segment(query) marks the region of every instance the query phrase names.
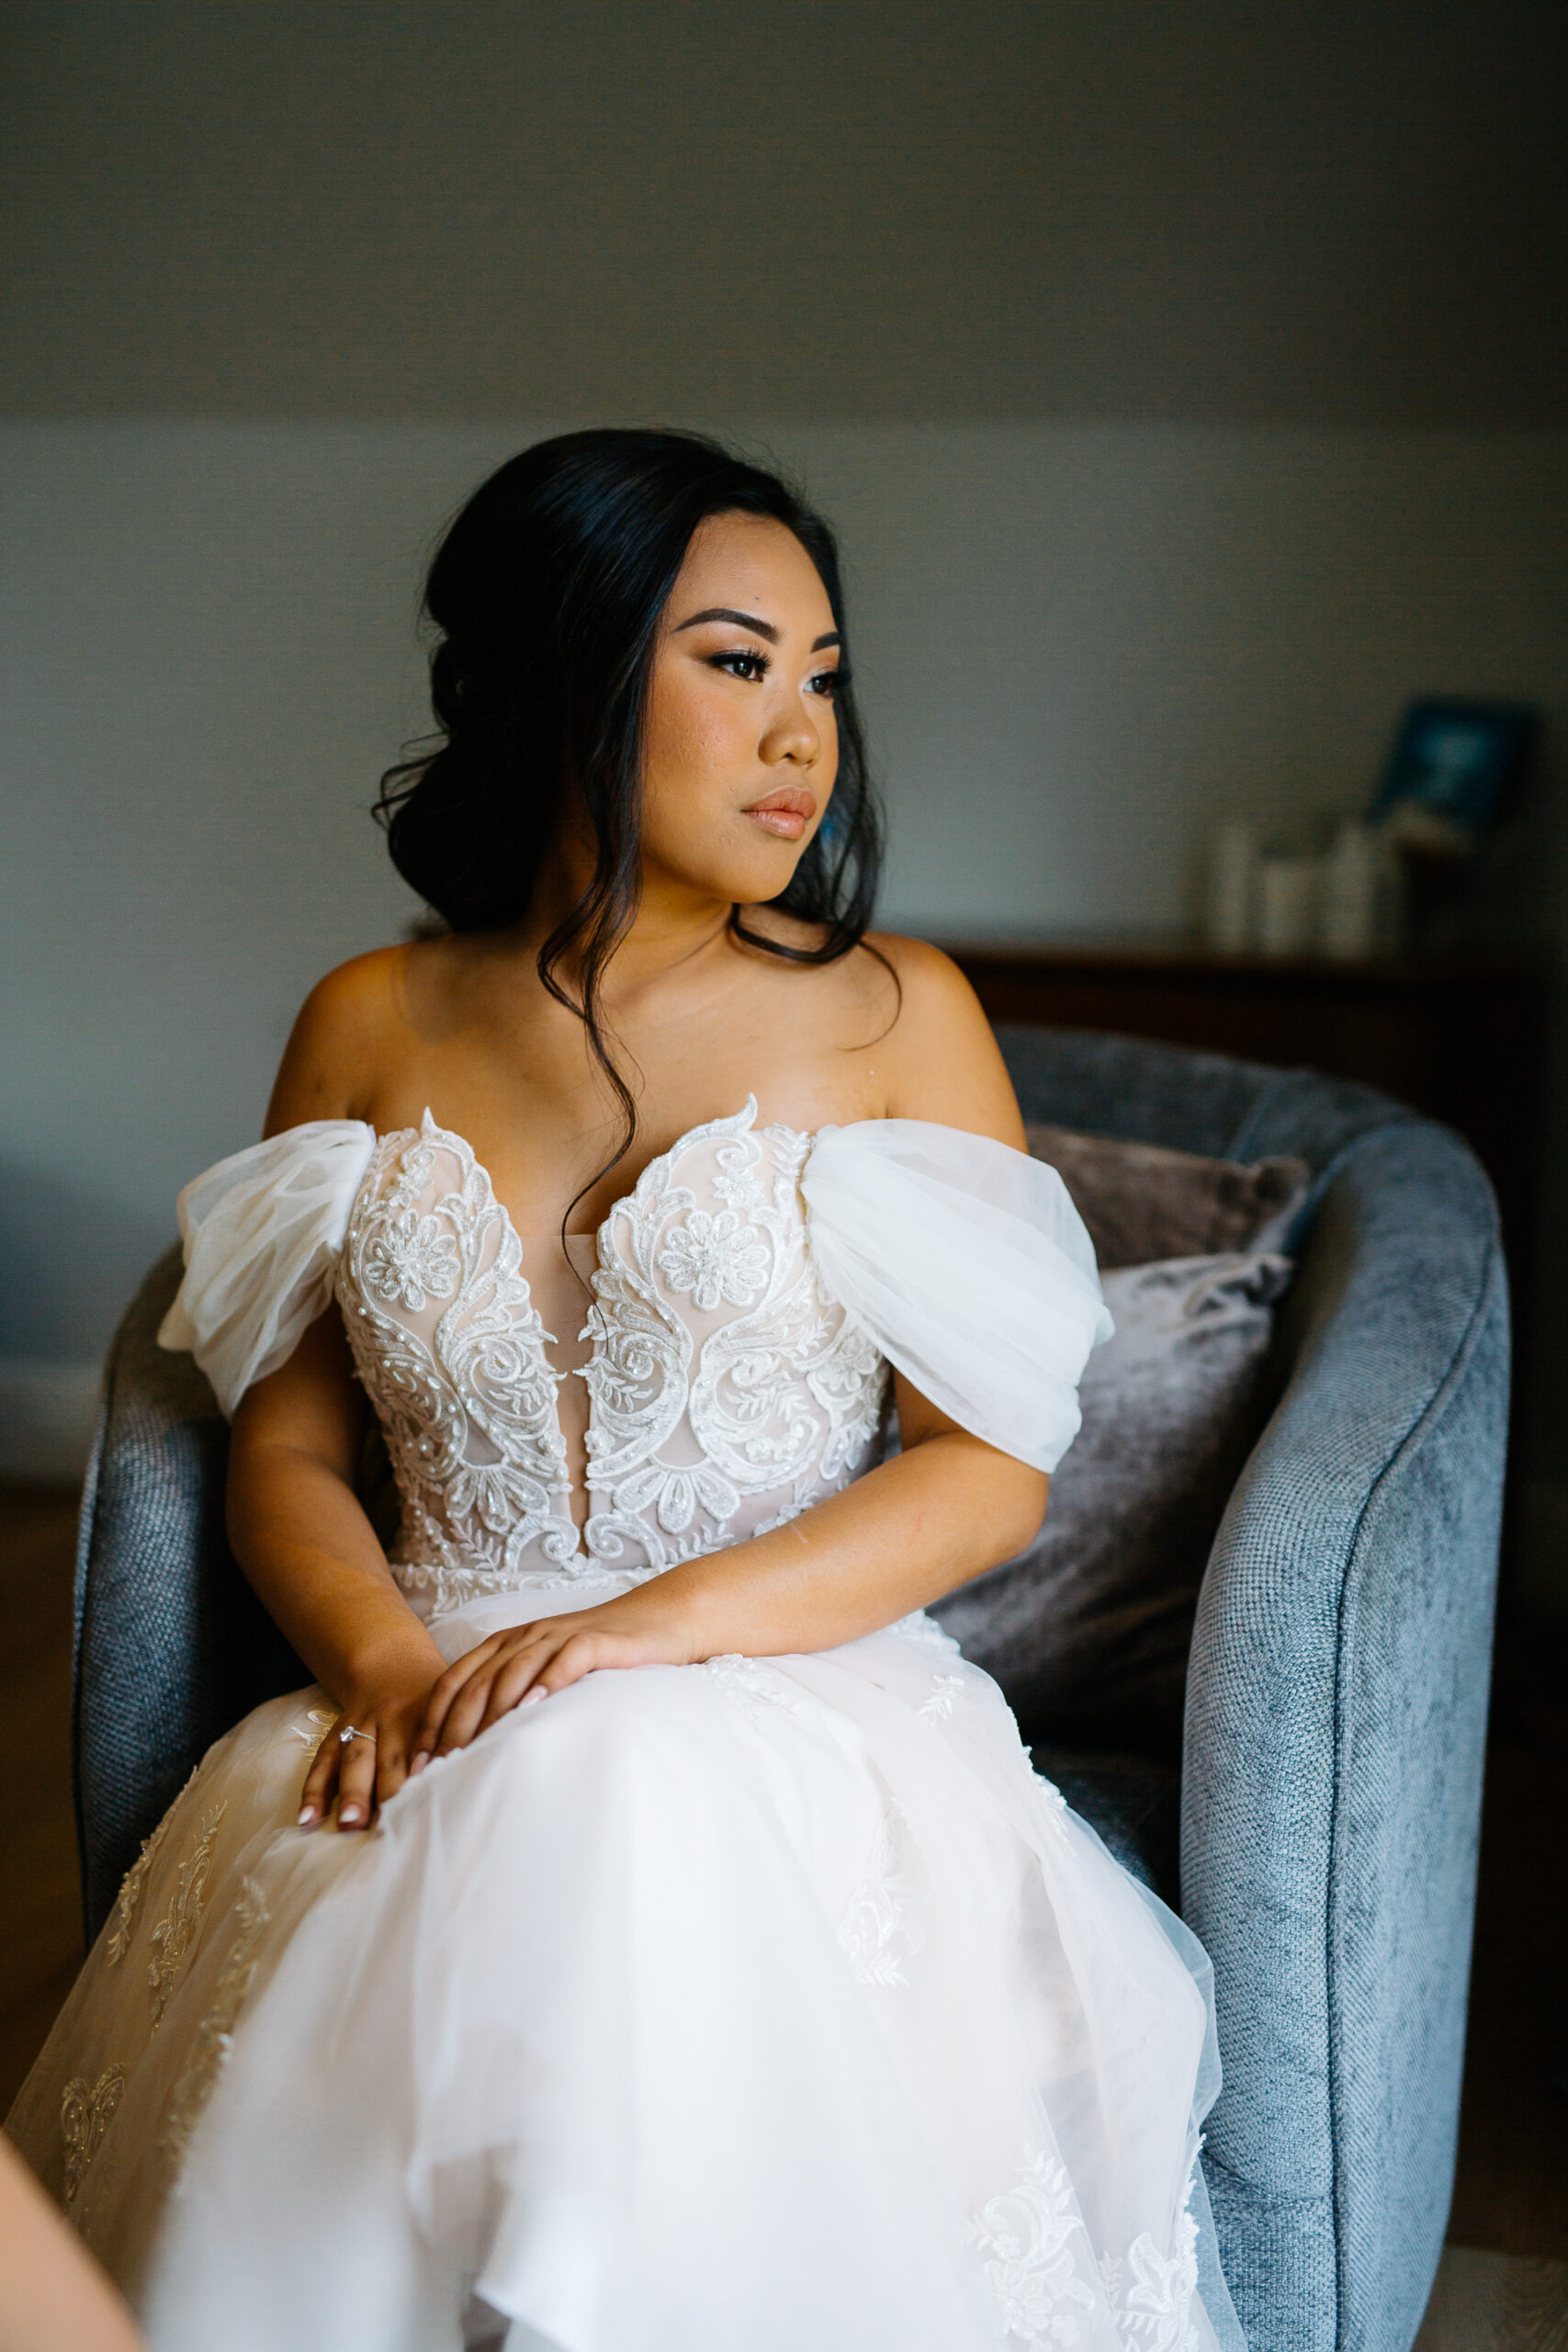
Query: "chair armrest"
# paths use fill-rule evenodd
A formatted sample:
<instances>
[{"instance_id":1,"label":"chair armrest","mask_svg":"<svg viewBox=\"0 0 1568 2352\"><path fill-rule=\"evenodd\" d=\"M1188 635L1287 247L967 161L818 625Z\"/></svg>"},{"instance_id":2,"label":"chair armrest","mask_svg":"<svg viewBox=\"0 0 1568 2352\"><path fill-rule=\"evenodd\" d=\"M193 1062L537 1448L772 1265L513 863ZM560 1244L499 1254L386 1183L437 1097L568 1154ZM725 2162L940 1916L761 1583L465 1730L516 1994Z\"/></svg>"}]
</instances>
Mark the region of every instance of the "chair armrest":
<instances>
[{"instance_id":1,"label":"chair armrest","mask_svg":"<svg viewBox=\"0 0 1568 2352\"><path fill-rule=\"evenodd\" d=\"M1414 2340L1443 2239L1456 2137L1507 1408L1509 1315L1494 1202L1475 1159L1450 1131L1415 1120L1372 1133L1349 1149L1324 1193L1281 1338L1294 1356L1290 1381L1227 1508L1201 1595L1188 1689L1182 1826L1183 1910L1213 1958L1225 2084L1210 2122L1207 2164L1223 2252L1251 2352L1315 2352L1349 2345L1399 2352Z\"/></svg>"},{"instance_id":2,"label":"chair armrest","mask_svg":"<svg viewBox=\"0 0 1568 2352\"><path fill-rule=\"evenodd\" d=\"M189 1356L160 1351L154 1335L180 1279L177 1249L153 1267L123 1320L108 1356L98 1430L78 1533L72 1734L74 1793L85 1928L90 1943L111 1908L124 1871L208 1747L260 1700L310 1680L254 1596L230 1554L223 1527L228 1430L208 1384Z\"/></svg>"}]
</instances>

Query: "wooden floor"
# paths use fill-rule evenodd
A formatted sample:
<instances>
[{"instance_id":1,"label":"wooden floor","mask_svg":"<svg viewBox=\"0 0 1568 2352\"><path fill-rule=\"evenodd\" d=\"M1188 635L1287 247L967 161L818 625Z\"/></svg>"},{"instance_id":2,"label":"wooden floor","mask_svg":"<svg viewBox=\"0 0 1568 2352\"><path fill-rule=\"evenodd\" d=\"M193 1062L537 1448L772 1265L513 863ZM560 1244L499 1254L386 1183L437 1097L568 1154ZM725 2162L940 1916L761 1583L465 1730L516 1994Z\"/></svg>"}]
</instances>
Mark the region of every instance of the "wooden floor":
<instances>
[{"instance_id":1,"label":"wooden floor","mask_svg":"<svg viewBox=\"0 0 1568 2352\"><path fill-rule=\"evenodd\" d=\"M1421 2352L1568 2352L1568 1639L1561 1627L1511 1625L1500 1639L1483 1828L1473 1982L1458 2178L1445 2263L1420 2341ZM0 1716L9 1731L10 1767L0 1778L0 1885L5 1891L0 1951L0 2114L4 2114L47 2032L81 1956L69 1781L70 1600L75 1498L54 1490L0 1487L0 1623L7 1629L0 1680Z\"/></svg>"},{"instance_id":2,"label":"wooden floor","mask_svg":"<svg viewBox=\"0 0 1568 2352\"><path fill-rule=\"evenodd\" d=\"M81 1957L81 1928L70 1783L71 1591L76 1504L73 1493L4 1487L0 1498L0 1715L7 1728L8 1766L0 1780L0 2116L6 2112L62 2002Z\"/></svg>"},{"instance_id":3,"label":"wooden floor","mask_svg":"<svg viewBox=\"0 0 1568 2352\"><path fill-rule=\"evenodd\" d=\"M1414 2352L1568 2352L1568 2263L1449 2245Z\"/></svg>"},{"instance_id":4,"label":"wooden floor","mask_svg":"<svg viewBox=\"0 0 1568 2352\"><path fill-rule=\"evenodd\" d=\"M1468 2247L1568 2261L1568 1629L1560 1623L1506 1623L1500 1631L1494 1688L1458 2175L1450 2240Z\"/></svg>"}]
</instances>

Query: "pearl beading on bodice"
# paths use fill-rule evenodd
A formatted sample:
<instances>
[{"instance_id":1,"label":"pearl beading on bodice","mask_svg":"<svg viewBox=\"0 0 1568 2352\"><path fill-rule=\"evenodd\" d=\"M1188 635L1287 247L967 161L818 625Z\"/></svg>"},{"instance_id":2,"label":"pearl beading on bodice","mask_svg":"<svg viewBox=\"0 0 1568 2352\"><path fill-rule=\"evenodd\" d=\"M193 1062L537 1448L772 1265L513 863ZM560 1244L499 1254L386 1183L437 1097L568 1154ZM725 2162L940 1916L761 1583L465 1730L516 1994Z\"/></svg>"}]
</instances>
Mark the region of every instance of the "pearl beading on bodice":
<instances>
[{"instance_id":1,"label":"pearl beading on bodice","mask_svg":"<svg viewBox=\"0 0 1568 2352\"><path fill-rule=\"evenodd\" d=\"M810 1255L799 1182L814 1138L786 1126L757 1127L754 1100L737 1114L694 1129L653 1164L602 1224L582 1340L592 1343L582 1372L562 1375L529 1289L521 1238L467 1142L431 1119L378 1141L350 1214L334 1283L360 1379L384 1431L402 1511L392 1571L420 1612L434 1618L482 1595L612 1577L627 1584L782 1524L862 1473L879 1449L888 1373L878 1347L824 1292ZM564 1377L581 1377L589 1391L586 1528L578 1532L557 1392Z\"/></svg>"}]
</instances>

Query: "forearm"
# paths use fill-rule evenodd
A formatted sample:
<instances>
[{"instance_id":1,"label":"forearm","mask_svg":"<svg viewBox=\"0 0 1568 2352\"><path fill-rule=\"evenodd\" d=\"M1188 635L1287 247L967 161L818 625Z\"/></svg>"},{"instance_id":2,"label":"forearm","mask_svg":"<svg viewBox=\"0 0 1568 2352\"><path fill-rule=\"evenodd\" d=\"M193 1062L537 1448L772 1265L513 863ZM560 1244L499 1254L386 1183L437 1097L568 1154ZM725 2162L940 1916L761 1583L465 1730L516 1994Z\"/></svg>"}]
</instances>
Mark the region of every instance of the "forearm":
<instances>
[{"instance_id":1,"label":"forearm","mask_svg":"<svg viewBox=\"0 0 1568 2352\"><path fill-rule=\"evenodd\" d=\"M367 1691L434 1679L445 1663L432 1638L399 1590L366 1513L344 1478L317 1454L286 1442L236 1443L228 1485L228 1529L235 1556L264 1604L310 1670L340 1704L350 1708Z\"/></svg>"},{"instance_id":2,"label":"forearm","mask_svg":"<svg viewBox=\"0 0 1568 2352\"><path fill-rule=\"evenodd\" d=\"M850 1641L907 1615L1009 1557L1033 1536L1043 1512L1048 1481L1040 1474L959 1430L934 1434L773 1532L671 1569L646 1589L649 1599L670 1610L694 1657L736 1653L759 1656L809 1652Z\"/></svg>"}]
</instances>

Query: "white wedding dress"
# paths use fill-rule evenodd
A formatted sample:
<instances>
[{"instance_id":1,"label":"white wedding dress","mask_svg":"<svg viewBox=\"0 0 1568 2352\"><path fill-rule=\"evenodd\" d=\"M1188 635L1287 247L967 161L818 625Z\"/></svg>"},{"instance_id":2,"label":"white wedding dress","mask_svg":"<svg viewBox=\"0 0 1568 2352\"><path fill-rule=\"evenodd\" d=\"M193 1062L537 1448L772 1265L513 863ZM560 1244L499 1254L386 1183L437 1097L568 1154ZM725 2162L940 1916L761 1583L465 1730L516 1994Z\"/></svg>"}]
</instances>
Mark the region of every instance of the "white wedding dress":
<instances>
[{"instance_id":1,"label":"white wedding dress","mask_svg":"<svg viewBox=\"0 0 1568 2352\"><path fill-rule=\"evenodd\" d=\"M1033 1772L999 1690L919 1614L827 1653L603 1672L506 1719L393 1797L370 1835L301 1834L294 1826L304 1764L333 1714L319 1688L265 1704L215 1746L145 1848L16 2108L10 2130L139 2309L155 2352L452 2352L480 2344L562 2352L1234 2352L1242 2339L1219 2273L1195 2154L1218 2075L1201 1951ZM313 1122L221 1162L181 1196L187 1273L164 1343L193 1347L227 1410L336 1295L401 1500L393 1573L449 1658L497 1628L582 1606L792 1517L868 1469L881 1448L889 1361L963 1426L1047 1468L1077 1429L1076 1380L1108 1322L1087 1237L1055 1173L998 1145L921 1123L875 1122L811 1135L758 1124L754 1106L687 1135L581 1243L521 1239L464 1141L434 1125L378 1136L358 1122Z\"/></svg>"}]
</instances>

